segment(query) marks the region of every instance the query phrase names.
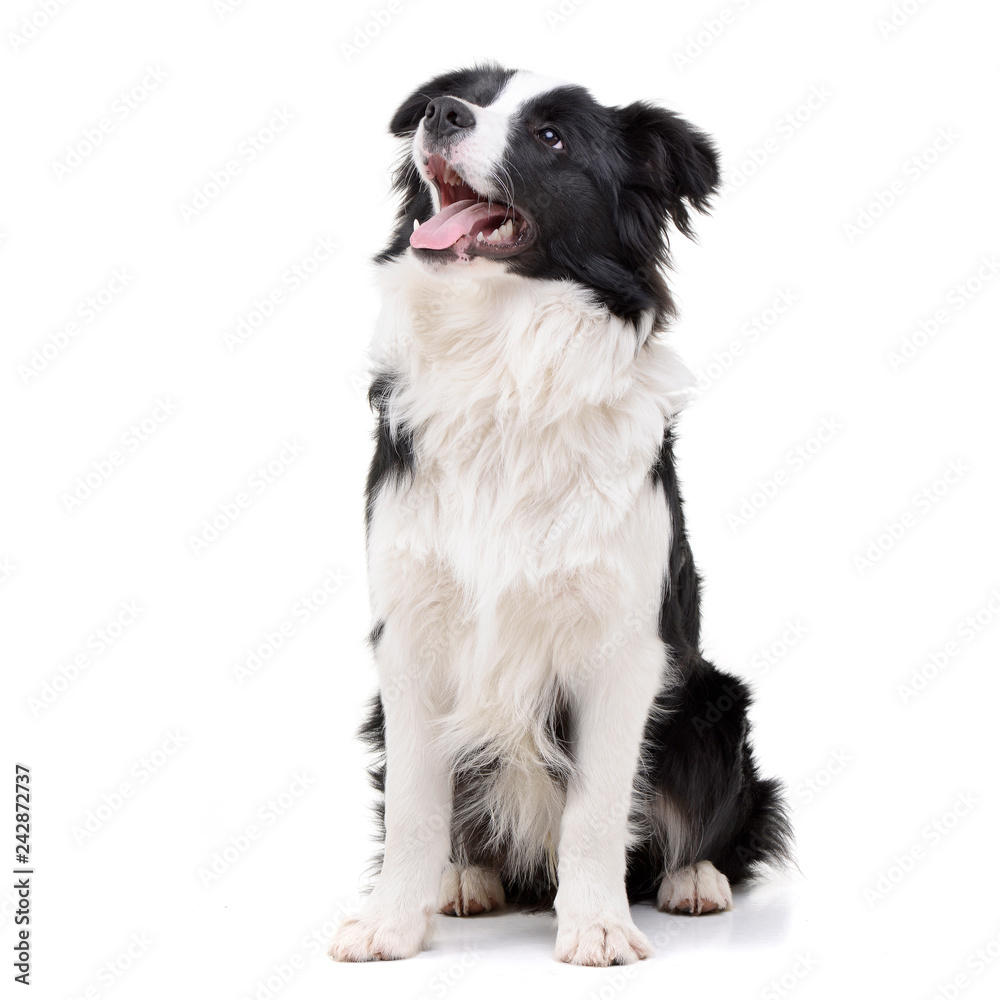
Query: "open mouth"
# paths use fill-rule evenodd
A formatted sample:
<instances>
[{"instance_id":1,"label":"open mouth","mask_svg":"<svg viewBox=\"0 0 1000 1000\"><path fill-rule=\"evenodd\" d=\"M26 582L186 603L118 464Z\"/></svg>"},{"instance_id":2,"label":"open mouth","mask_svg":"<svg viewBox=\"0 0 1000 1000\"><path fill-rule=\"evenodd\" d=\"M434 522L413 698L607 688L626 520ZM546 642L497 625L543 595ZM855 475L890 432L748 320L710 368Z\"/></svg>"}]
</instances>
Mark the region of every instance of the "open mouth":
<instances>
[{"instance_id":1,"label":"open mouth","mask_svg":"<svg viewBox=\"0 0 1000 1000\"><path fill-rule=\"evenodd\" d=\"M441 210L421 224L416 224L409 241L412 247L423 250L448 251L459 257L506 257L522 252L534 239L533 227L523 212L511 204L495 201L476 192L442 156L434 153L427 158L426 171L438 190Z\"/></svg>"}]
</instances>

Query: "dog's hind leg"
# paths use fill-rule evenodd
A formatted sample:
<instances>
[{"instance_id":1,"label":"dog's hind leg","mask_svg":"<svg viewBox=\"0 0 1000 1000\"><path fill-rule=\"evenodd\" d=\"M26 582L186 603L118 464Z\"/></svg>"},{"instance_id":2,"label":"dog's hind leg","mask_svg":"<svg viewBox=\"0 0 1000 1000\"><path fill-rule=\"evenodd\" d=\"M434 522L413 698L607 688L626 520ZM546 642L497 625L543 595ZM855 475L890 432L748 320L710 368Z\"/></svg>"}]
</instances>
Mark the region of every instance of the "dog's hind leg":
<instances>
[{"instance_id":1,"label":"dog's hind leg","mask_svg":"<svg viewBox=\"0 0 1000 1000\"><path fill-rule=\"evenodd\" d=\"M679 677L664 688L649 719L643 749L643 768L650 785L647 816L648 840L633 854L630 877L632 898L641 898L655 892L659 909L697 913L728 908L733 903L729 886L748 878L767 864L780 867L788 857L791 831L778 783L759 776L749 738L749 691L740 680L713 667L696 653L675 656Z\"/></svg>"},{"instance_id":2,"label":"dog's hind leg","mask_svg":"<svg viewBox=\"0 0 1000 1000\"><path fill-rule=\"evenodd\" d=\"M446 869L442 880L439 913L463 917L502 908L505 902L505 893L499 874L491 869L479 866L451 862Z\"/></svg>"},{"instance_id":3,"label":"dog's hind leg","mask_svg":"<svg viewBox=\"0 0 1000 1000\"><path fill-rule=\"evenodd\" d=\"M663 876L656 899L657 908L664 911L696 915L729 909L732 905L732 894L728 880L710 861L704 860L692 865L668 872Z\"/></svg>"}]
</instances>

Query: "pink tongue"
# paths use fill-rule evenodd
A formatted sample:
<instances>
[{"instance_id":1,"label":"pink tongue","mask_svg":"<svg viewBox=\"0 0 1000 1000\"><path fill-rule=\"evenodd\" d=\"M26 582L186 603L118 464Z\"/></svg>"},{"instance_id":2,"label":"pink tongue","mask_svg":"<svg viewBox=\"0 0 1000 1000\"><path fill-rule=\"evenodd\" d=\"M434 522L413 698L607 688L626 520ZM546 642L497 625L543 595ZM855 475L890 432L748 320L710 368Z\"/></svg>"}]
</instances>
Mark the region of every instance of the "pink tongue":
<instances>
[{"instance_id":1,"label":"pink tongue","mask_svg":"<svg viewBox=\"0 0 1000 1000\"><path fill-rule=\"evenodd\" d=\"M441 250L450 247L463 236L472 234L477 227L502 210L502 206L491 206L488 202L468 199L454 203L433 216L415 230L410 237L410 243L412 247Z\"/></svg>"}]
</instances>

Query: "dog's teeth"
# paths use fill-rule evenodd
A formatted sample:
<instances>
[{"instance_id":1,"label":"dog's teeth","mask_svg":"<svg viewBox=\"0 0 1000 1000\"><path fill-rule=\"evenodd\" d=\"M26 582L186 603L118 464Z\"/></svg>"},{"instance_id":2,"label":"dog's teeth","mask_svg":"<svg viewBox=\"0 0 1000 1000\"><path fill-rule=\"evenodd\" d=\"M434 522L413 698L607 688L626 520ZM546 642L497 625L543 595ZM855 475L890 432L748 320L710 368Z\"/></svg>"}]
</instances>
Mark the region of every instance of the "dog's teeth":
<instances>
[{"instance_id":1,"label":"dog's teeth","mask_svg":"<svg viewBox=\"0 0 1000 1000\"><path fill-rule=\"evenodd\" d=\"M485 236L483 231L480 231L476 236L477 242L481 243L485 241Z\"/></svg>"},{"instance_id":2,"label":"dog's teeth","mask_svg":"<svg viewBox=\"0 0 1000 1000\"><path fill-rule=\"evenodd\" d=\"M413 221L413 228L415 232L418 228L419 228L420 224L419 220L415 218Z\"/></svg>"},{"instance_id":3,"label":"dog's teeth","mask_svg":"<svg viewBox=\"0 0 1000 1000\"><path fill-rule=\"evenodd\" d=\"M501 237L498 229L496 229L488 236L486 241L492 243L497 243L501 241Z\"/></svg>"},{"instance_id":4,"label":"dog's teeth","mask_svg":"<svg viewBox=\"0 0 1000 1000\"><path fill-rule=\"evenodd\" d=\"M499 231L503 239L506 241L510 240L513 233L513 220L509 220L500 227Z\"/></svg>"}]
</instances>

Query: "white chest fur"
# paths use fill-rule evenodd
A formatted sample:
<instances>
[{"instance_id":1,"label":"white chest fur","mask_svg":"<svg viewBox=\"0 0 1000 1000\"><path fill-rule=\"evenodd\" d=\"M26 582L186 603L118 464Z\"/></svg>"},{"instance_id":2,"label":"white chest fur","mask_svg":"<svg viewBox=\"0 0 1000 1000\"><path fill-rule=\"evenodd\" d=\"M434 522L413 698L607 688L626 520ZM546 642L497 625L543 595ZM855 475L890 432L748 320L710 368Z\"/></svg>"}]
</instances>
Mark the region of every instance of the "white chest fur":
<instances>
[{"instance_id":1,"label":"white chest fur","mask_svg":"<svg viewBox=\"0 0 1000 1000\"><path fill-rule=\"evenodd\" d=\"M413 434L414 478L385 482L373 505L369 536L369 570L374 616L385 624L377 655L383 699L416 695L434 707L438 738L454 759L504 760L504 767L481 789L489 810L518 841L538 851L557 831L561 793L550 772L565 762L548 726L558 690L573 691L597 669L644 670L652 692L664 665L656 627L672 531L663 491L650 475L668 423L687 394L691 375L666 345L594 305L583 290L571 283L502 277L470 280L431 275L406 256L382 269L384 305L374 345L373 365L394 380L386 414L398 431Z\"/></svg>"},{"instance_id":2,"label":"white chest fur","mask_svg":"<svg viewBox=\"0 0 1000 1000\"><path fill-rule=\"evenodd\" d=\"M635 328L591 303L584 291L571 283L510 277L464 279L429 274L407 255L382 270L384 305L373 349L374 367L392 374L396 385L387 406L391 423L412 433L417 470L412 481L386 485L375 501L369 539L370 580L375 617L405 621L409 641L420 648L422 685L438 688L450 707L454 726L471 739L486 710L510 712L512 703L528 713L561 674L571 674L628 621L653 630L670 542L669 518L662 492L650 478L667 423L687 394L690 374L665 344L653 338L639 344Z\"/></svg>"}]
</instances>

